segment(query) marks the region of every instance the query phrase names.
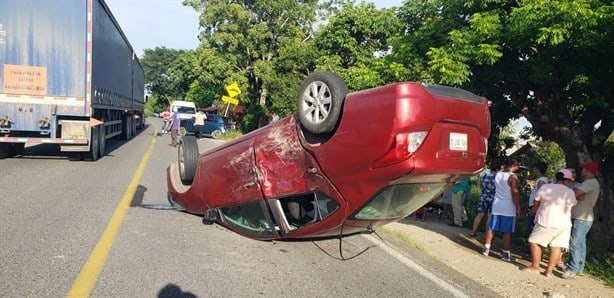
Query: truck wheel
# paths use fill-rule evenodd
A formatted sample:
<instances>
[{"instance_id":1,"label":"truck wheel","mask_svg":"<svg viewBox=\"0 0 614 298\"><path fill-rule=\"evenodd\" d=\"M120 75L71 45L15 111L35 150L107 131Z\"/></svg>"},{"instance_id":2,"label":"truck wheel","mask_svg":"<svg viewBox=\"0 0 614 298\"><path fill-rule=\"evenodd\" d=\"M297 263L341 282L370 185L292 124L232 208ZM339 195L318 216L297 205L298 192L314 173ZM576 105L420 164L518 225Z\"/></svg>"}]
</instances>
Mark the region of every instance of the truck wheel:
<instances>
[{"instance_id":1,"label":"truck wheel","mask_svg":"<svg viewBox=\"0 0 614 298\"><path fill-rule=\"evenodd\" d=\"M0 143L0 159L4 159L10 156L10 152L12 145L11 143Z\"/></svg>"},{"instance_id":2,"label":"truck wheel","mask_svg":"<svg viewBox=\"0 0 614 298\"><path fill-rule=\"evenodd\" d=\"M106 128L104 124L104 123L100 125L99 132L99 158L105 156L106 152Z\"/></svg>"},{"instance_id":3,"label":"truck wheel","mask_svg":"<svg viewBox=\"0 0 614 298\"><path fill-rule=\"evenodd\" d=\"M132 134L131 130L132 126L132 118L129 116L131 115L125 115L122 120L122 126L121 139L124 140L129 140L132 138Z\"/></svg>"},{"instance_id":4,"label":"truck wheel","mask_svg":"<svg viewBox=\"0 0 614 298\"><path fill-rule=\"evenodd\" d=\"M212 138L216 139L221 137L222 136L222 132L219 130L215 130L211 132L211 134Z\"/></svg>"},{"instance_id":5,"label":"truck wheel","mask_svg":"<svg viewBox=\"0 0 614 298\"><path fill-rule=\"evenodd\" d=\"M186 136L181 138L178 145L178 164L180 177L184 185L191 184L194 178L194 177L198 163L199 152L197 140L194 136Z\"/></svg>"},{"instance_id":6,"label":"truck wheel","mask_svg":"<svg viewBox=\"0 0 614 298\"><path fill-rule=\"evenodd\" d=\"M99 127L101 126L95 126L91 128L91 132L90 139L91 140L90 149L87 153L86 158L91 161L95 161L98 160L100 147L99 149L99 141L100 137L99 134L100 130Z\"/></svg>"},{"instance_id":7,"label":"truck wheel","mask_svg":"<svg viewBox=\"0 0 614 298\"><path fill-rule=\"evenodd\" d=\"M132 123L131 121L132 125L132 127L131 134L133 138L137 133L137 121L139 121L135 118L131 117Z\"/></svg>"},{"instance_id":8,"label":"truck wheel","mask_svg":"<svg viewBox=\"0 0 614 298\"><path fill-rule=\"evenodd\" d=\"M309 132L315 134L329 133L334 131L340 118L343 101L348 93L348 87L341 77L331 72L314 72L305 79L301 85L297 99L298 115L301 125Z\"/></svg>"},{"instance_id":9,"label":"truck wheel","mask_svg":"<svg viewBox=\"0 0 614 298\"><path fill-rule=\"evenodd\" d=\"M128 117L127 115L128 135L128 140L132 139L134 134L133 127L133 118L129 115Z\"/></svg>"}]
</instances>

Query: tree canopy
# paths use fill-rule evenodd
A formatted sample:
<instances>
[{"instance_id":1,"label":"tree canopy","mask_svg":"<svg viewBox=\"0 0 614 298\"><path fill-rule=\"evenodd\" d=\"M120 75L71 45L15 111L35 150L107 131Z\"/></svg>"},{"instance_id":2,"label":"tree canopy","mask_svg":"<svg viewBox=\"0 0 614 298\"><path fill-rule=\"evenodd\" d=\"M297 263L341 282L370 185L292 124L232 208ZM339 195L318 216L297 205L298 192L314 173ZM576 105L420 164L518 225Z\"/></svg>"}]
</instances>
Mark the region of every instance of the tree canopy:
<instances>
[{"instance_id":1,"label":"tree canopy","mask_svg":"<svg viewBox=\"0 0 614 298\"><path fill-rule=\"evenodd\" d=\"M566 163L573 164L592 160L601 164L603 194L595 229L602 231L614 225L613 175L604 144L614 128L614 6L602 0L527 0L516 2L497 0L411 0L396 9L378 9L373 4L344 0L321 1L277 0L225 1L219 0L184 0L183 4L200 12L201 45L192 51L178 51L161 48L146 50L143 59L148 90L158 98L183 98L197 102L199 106L225 104L220 101L226 85L237 82L242 91L238 101L248 109L241 126L244 131L254 130L274 115L283 116L294 113L298 86L304 77L315 70L329 70L339 73L354 91L400 81L416 81L457 86L487 97L492 101L491 114L493 125L489 155L493 158L503 154L497 147L499 132L512 119L523 116L531 123L534 135L542 140L555 142L564 152ZM601 242L613 249L614 233L608 232Z\"/></svg>"},{"instance_id":2,"label":"tree canopy","mask_svg":"<svg viewBox=\"0 0 614 298\"><path fill-rule=\"evenodd\" d=\"M614 6L601 1L581 0L550 1L544 0L527 0L520 2L499 1L466 1L421 0L406 2L399 12L406 28L393 48L399 61L413 61L420 71L419 79L459 86L487 96L493 103L493 121L500 126L506 120L519 114L528 119L536 136L557 143L563 150L567 164L591 161L597 161L603 166L607 164L604 159L604 144L614 128L614 52ZM611 170L604 169L604 200L599 200L600 210L613 210ZM608 228L614 224L614 212L604 211L598 214L605 224L599 227ZM610 233L603 241L611 246L614 239Z\"/></svg>"}]
</instances>

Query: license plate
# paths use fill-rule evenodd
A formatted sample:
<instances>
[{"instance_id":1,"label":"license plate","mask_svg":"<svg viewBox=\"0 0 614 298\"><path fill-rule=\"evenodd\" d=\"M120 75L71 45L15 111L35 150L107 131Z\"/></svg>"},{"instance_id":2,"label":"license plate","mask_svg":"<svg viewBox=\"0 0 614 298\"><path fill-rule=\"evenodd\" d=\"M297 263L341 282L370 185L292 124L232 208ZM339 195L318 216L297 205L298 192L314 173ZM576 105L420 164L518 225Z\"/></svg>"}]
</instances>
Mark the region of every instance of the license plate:
<instances>
[{"instance_id":1,"label":"license plate","mask_svg":"<svg viewBox=\"0 0 614 298\"><path fill-rule=\"evenodd\" d=\"M450 133L449 142L449 146L450 150L459 151L466 151L467 149L467 134L461 133Z\"/></svg>"}]
</instances>

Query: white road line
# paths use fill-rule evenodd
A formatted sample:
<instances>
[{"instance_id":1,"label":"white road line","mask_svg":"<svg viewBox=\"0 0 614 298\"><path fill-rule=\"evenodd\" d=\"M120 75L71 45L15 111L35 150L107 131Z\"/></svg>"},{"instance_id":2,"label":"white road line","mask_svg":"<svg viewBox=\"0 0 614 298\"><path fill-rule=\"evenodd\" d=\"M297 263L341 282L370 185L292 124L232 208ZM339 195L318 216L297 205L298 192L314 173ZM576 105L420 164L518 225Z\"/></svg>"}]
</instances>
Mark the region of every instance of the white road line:
<instances>
[{"instance_id":1,"label":"white road line","mask_svg":"<svg viewBox=\"0 0 614 298\"><path fill-rule=\"evenodd\" d=\"M440 287L444 290L449 292L455 297L459 297L468 298L469 296L449 283L443 280L432 273L423 267L416 263L412 261L405 256L390 247L385 243L375 237L371 235L362 235L367 239L377 245L386 252L404 264L420 274L422 276L428 279Z\"/></svg>"}]
</instances>

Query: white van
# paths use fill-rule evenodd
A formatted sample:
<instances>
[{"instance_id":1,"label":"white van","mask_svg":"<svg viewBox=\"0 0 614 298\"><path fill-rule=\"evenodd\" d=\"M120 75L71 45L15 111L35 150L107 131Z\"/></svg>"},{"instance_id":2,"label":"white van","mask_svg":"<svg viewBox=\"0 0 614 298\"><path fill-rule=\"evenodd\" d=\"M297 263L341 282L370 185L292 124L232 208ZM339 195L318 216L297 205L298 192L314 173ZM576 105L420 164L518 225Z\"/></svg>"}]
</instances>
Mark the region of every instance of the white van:
<instances>
[{"instance_id":1,"label":"white van","mask_svg":"<svg viewBox=\"0 0 614 298\"><path fill-rule=\"evenodd\" d=\"M196 108L194 103L193 102L176 100L172 102L170 106L171 112L178 112L179 114L179 118L184 120L193 118L196 114Z\"/></svg>"}]
</instances>

